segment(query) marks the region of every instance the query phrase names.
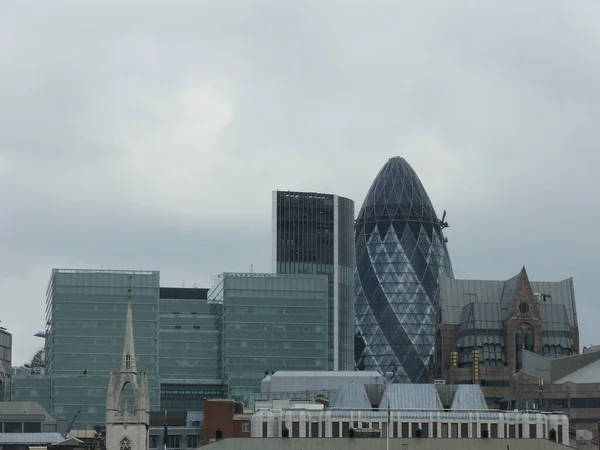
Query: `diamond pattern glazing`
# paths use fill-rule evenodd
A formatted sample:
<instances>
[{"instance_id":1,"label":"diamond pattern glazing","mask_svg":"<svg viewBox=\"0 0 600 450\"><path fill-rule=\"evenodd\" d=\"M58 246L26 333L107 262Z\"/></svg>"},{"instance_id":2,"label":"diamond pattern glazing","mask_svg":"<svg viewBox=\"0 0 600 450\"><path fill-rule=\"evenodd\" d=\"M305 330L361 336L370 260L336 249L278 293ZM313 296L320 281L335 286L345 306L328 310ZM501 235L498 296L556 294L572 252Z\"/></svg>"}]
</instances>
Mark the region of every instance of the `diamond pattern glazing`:
<instances>
[{"instance_id":1,"label":"diamond pattern glazing","mask_svg":"<svg viewBox=\"0 0 600 450\"><path fill-rule=\"evenodd\" d=\"M429 363L434 353L436 318L436 298L440 273L453 278L453 273L440 222L421 182L412 168L403 158L395 157L389 160L379 172L368 192L355 225L356 268L355 277L355 312L357 324L356 349L357 367L361 370L376 370L383 374L393 372L393 382L414 383L428 382Z\"/></svg>"}]
</instances>

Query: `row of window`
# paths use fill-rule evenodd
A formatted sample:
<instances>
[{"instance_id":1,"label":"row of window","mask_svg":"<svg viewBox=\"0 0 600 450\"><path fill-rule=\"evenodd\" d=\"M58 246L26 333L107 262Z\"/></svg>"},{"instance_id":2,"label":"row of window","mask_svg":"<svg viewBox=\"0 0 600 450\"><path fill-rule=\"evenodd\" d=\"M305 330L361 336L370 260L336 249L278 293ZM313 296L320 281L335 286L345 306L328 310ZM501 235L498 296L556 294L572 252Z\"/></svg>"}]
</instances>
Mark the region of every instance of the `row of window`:
<instances>
[{"instance_id":1,"label":"row of window","mask_svg":"<svg viewBox=\"0 0 600 450\"><path fill-rule=\"evenodd\" d=\"M41 422L4 422L0 424L0 431L4 433L41 433Z\"/></svg>"},{"instance_id":2,"label":"row of window","mask_svg":"<svg viewBox=\"0 0 600 450\"><path fill-rule=\"evenodd\" d=\"M477 438L481 437L500 438L499 427L503 427L503 438L548 438L547 434L552 430L546 430L546 425L530 424L526 425L522 424L474 423L461 422L441 423L439 428L437 423L421 422L391 422L392 430L389 437L397 438L416 437L429 438ZM366 430L376 431L379 437L387 437L387 423L370 422L341 422L335 421L331 423L331 436L327 435L327 422L304 422L303 436L300 432L301 422L294 420L290 431L283 425L282 435L288 434L289 437L308 437L314 438L333 437L351 437L357 433L362 433ZM262 437L269 437L268 430L268 422L262 422ZM562 439L562 426L557 426L558 430L553 431Z\"/></svg>"}]
</instances>

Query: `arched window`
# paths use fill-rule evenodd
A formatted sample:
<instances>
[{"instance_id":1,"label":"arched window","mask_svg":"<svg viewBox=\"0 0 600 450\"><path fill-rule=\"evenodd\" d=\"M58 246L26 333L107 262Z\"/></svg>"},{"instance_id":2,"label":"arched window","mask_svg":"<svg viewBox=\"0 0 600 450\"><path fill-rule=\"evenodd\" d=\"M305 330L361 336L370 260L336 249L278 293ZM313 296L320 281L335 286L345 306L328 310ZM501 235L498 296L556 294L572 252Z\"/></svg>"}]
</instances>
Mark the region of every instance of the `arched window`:
<instances>
[{"instance_id":1,"label":"arched window","mask_svg":"<svg viewBox=\"0 0 600 450\"><path fill-rule=\"evenodd\" d=\"M526 327L525 328L525 349L529 351L534 352L534 332L532 327L528 326Z\"/></svg>"},{"instance_id":2,"label":"arched window","mask_svg":"<svg viewBox=\"0 0 600 450\"><path fill-rule=\"evenodd\" d=\"M535 348L535 337L533 328L528 324L522 324L517 328L515 338L515 343L517 371L522 368L522 353L523 349L534 352Z\"/></svg>"},{"instance_id":3,"label":"arched window","mask_svg":"<svg viewBox=\"0 0 600 450\"><path fill-rule=\"evenodd\" d=\"M120 443L120 445L119 450L131 450L131 444L128 438L124 437Z\"/></svg>"}]
</instances>

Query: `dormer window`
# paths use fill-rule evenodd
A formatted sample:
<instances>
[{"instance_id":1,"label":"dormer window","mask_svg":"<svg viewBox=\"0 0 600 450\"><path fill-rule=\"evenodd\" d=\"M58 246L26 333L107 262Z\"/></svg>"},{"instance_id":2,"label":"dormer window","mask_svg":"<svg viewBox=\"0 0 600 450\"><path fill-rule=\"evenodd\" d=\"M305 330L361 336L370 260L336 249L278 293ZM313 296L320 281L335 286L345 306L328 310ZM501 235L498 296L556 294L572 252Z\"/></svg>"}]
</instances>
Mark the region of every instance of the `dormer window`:
<instances>
[{"instance_id":1,"label":"dormer window","mask_svg":"<svg viewBox=\"0 0 600 450\"><path fill-rule=\"evenodd\" d=\"M130 354L127 354L126 357L126 365L125 365L128 370L131 368L131 358Z\"/></svg>"},{"instance_id":2,"label":"dormer window","mask_svg":"<svg viewBox=\"0 0 600 450\"><path fill-rule=\"evenodd\" d=\"M529 304L525 302L521 302L519 306L519 309L522 314L524 314L528 313L530 308L529 309Z\"/></svg>"}]
</instances>

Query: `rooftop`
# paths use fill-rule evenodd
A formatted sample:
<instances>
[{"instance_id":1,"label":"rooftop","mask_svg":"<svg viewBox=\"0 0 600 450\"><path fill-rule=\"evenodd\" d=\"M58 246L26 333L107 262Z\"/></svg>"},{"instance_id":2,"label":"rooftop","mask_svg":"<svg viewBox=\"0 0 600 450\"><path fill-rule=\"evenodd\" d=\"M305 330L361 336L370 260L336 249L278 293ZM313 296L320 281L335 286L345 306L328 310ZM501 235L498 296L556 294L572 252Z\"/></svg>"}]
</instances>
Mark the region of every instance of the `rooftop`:
<instances>
[{"instance_id":1,"label":"rooftop","mask_svg":"<svg viewBox=\"0 0 600 450\"><path fill-rule=\"evenodd\" d=\"M55 419L37 402L0 402L0 416L18 417L19 416L43 416L46 423L55 423Z\"/></svg>"},{"instance_id":2,"label":"rooftop","mask_svg":"<svg viewBox=\"0 0 600 450\"><path fill-rule=\"evenodd\" d=\"M440 276L440 302L443 324L460 324L464 306L472 304L479 304L479 308L489 316L487 320L492 321L501 321L508 310L505 306L512 300L521 272L508 280L483 280L455 279L444 276ZM573 278L568 278L561 281L554 282L542 281L531 281L530 285L534 293L539 299L540 312L549 322L554 319L560 322L564 316L561 312L565 311L570 327L578 327L578 322L574 294Z\"/></svg>"},{"instance_id":3,"label":"rooftop","mask_svg":"<svg viewBox=\"0 0 600 450\"><path fill-rule=\"evenodd\" d=\"M65 441L65 438L59 433L0 433L0 445L43 445L52 444Z\"/></svg>"}]
</instances>

